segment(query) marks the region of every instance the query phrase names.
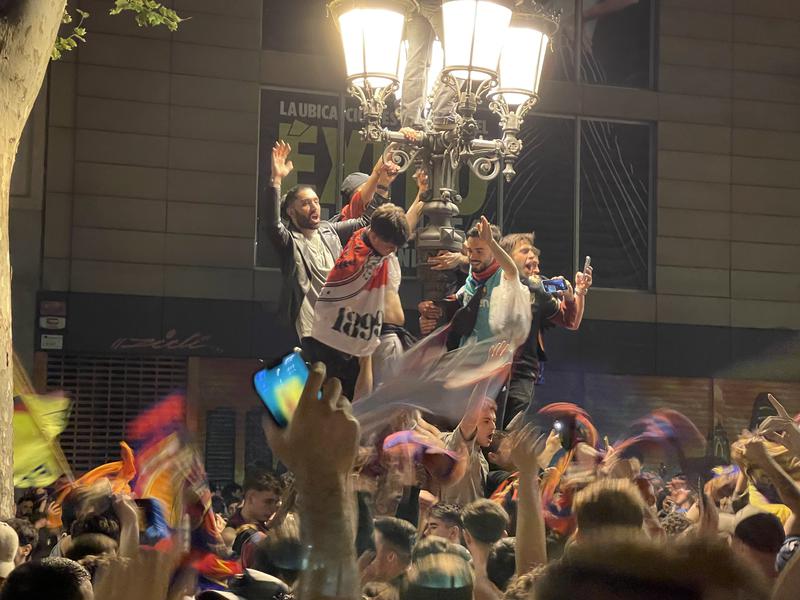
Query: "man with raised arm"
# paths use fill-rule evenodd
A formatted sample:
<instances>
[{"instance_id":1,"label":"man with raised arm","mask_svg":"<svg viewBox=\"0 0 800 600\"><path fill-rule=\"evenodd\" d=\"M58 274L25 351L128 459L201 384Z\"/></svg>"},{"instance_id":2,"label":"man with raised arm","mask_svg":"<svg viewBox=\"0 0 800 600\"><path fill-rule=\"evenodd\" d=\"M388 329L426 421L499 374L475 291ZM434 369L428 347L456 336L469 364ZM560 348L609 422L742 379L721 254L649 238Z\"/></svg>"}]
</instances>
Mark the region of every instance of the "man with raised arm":
<instances>
[{"instance_id":1,"label":"man with raised arm","mask_svg":"<svg viewBox=\"0 0 800 600\"><path fill-rule=\"evenodd\" d=\"M292 148L283 141L277 141L272 150L271 175L265 201L259 206L258 223L261 238L269 239L277 253L284 282L281 290L279 314L295 326L300 341L310 336L314 317L314 306L329 272L354 232L368 225L375 209L383 200L375 193L359 218L333 222L321 220L320 201L314 189L310 185L299 184L290 189L282 201L280 191L282 180L293 171L293 163L288 158ZM287 219L288 226L281 221L281 215Z\"/></svg>"}]
</instances>

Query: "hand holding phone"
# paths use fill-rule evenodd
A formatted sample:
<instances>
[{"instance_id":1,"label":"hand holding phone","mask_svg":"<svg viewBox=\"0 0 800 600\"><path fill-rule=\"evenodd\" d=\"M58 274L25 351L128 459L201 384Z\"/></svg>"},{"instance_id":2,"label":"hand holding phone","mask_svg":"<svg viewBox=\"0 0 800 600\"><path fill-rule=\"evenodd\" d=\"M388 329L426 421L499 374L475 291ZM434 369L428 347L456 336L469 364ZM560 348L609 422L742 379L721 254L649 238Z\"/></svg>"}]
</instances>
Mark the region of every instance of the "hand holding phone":
<instances>
[{"instance_id":1,"label":"hand holding phone","mask_svg":"<svg viewBox=\"0 0 800 600\"><path fill-rule=\"evenodd\" d=\"M566 281L562 278L556 278L554 279L543 279L542 284L545 291L550 294L554 294L558 292L566 292L568 289Z\"/></svg>"},{"instance_id":2,"label":"hand holding phone","mask_svg":"<svg viewBox=\"0 0 800 600\"><path fill-rule=\"evenodd\" d=\"M592 278L593 270L591 266L591 257L587 255L585 259L583 270L576 273L575 282L575 291L577 296L585 296L592 284Z\"/></svg>"}]
</instances>

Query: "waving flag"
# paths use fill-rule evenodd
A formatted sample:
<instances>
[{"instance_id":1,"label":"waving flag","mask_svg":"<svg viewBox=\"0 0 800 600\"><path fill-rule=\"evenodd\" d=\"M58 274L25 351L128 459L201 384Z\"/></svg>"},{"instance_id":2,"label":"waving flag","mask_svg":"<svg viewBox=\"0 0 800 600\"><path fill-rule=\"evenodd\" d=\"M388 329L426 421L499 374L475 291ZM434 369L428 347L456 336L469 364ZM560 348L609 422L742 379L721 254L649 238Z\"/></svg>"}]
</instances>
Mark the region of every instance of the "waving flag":
<instances>
[{"instance_id":1,"label":"waving flag","mask_svg":"<svg viewBox=\"0 0 800 600\"><path fill-rule=\"evenodd\" d=\"M385 294L388 288L397 293L400 282L400 267L396 255L382 256L375 252L367 243L366 228L354 233L330 272L316 303L312 337L342 352L356 356L367 356L372 354L380 343L380 335L383 322Z\"/></svg>"},{"instance_id":2,"label":"waving flag","mask_svg":"<svg viewBox=\"0 0 800 600\"><path fill-rule=\"evenodd\" d=\"M21 395L14 398L13 428L14 432L13 454L14 474L14 486L22 488L48 486L69 469L57 439L66 427L69 415L70 400L62 396Z\"/></svg>"}]
</instances>

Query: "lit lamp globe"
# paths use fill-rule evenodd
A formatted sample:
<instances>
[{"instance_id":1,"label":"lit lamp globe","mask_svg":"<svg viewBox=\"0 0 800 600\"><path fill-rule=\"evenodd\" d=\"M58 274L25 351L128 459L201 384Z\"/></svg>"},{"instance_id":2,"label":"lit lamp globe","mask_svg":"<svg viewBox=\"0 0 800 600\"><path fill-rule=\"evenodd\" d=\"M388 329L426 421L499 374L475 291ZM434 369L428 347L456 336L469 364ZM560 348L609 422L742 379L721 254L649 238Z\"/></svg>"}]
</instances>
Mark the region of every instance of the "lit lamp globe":
<instances>
[{"instance_id":1,"label":"lit lamp globe","mask_svg":"<svg viewBox=\"0 0 800 600\"><path fill-rule=\"evenodd\" d=\"M442 12L444 31L444 71L457 79L480 82L496 78L499 58L512 16L512 2L500 0L445 0L442 5Z\"/></svg>"},{"instance_id":2,"label":"lit lamp globe","mask_svg":"<svg viewBox=\"0 0 800 600\"><path fill-rule=\"evenodd\" d=\"M499 76L499 87L492 95L502 97L509 106L518 106L531 99L538 100L538 94L545 57L552 37L557 29L557 22L542 16L521 14L514 16L507 32L500 59Z\"/></svg>"},{"instance_id":3,"label":"lit lamp globe","mask_svg":"<svg viewBox=\"0 0 800 600\"><path fill-rule=\"evenodd\" d=\"M413 5L407 0L334 0L327 5L338 25L343 47L348 81L353 85L363 89L379 89L397 85L399 81L398 73L400 62L401 47L406 15Z\"/></svg>"}]
</instances>

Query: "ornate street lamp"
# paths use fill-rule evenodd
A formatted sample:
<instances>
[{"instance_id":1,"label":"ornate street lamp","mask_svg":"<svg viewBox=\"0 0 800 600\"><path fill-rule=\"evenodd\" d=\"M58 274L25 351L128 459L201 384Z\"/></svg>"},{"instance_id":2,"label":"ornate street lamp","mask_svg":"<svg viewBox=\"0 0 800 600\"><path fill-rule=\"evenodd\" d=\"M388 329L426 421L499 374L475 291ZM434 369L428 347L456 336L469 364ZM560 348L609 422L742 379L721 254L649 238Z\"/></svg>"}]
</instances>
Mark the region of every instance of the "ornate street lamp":
<instances>
[{"instance_id":1,"label":"ornate street lamp","mask_svg":"<svg viewBox=\"0 0 800 600\"><path fill-rule=\"evenodd\" d=\"M444 32L444 65L438 78L439 84L449 87L455 100L453 112L445 118L428 119L414 141L407 140L403 134L383 128L380 121L388 98L399 89L402 35L405 20L415 3L411 0L332 0L327 7L338 24L344 49L349 93L360 101L364 123L361 133L365 141L387 144L384 159L394 161L404 172L415 162L428 172L431 189L423 210L425 218L416 243L424 298L441 298L450 282L448 273L431 271L426 265L428 256L441 250L460 251L465 235L453 227L452 218L457 215L461 198L456 187L460 167L466 164L481 180L493 180L502 172L508 182L515 176L514 166L523 145L518 136L525 116L536 105L545 53L558 25L558 15L548 13L533 0L443 0L442 5ZM498 115L502 131L501 139L481 139L475 115L478 105L488 100L490 110Z\"/></svg>"}]
</instances>

